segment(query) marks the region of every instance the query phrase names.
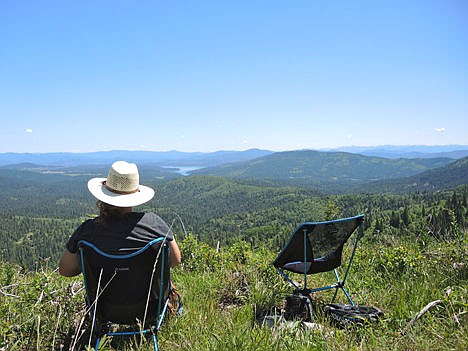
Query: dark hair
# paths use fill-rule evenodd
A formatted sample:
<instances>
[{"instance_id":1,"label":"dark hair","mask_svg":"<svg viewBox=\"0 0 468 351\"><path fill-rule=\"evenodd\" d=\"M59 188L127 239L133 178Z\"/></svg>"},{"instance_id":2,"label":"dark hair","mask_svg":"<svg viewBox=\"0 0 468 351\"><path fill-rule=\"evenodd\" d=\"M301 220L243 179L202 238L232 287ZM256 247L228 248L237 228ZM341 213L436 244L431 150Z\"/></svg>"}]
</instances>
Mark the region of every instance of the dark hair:
<instances>
[{"instance_id":1,"label":"dark hair","mask_svg":"<svg viewBox=\"0 0 468 351\"><path fill-rule=\"evenodd\" d=\"M125 213L128 212L128 208L118 207L110 205L99 200L96 203L96 205L99 210L99 215L97 218L98 224L102 225L106 225L107 224L114 218L119 217Z\"/></svg>"}]
</instances>

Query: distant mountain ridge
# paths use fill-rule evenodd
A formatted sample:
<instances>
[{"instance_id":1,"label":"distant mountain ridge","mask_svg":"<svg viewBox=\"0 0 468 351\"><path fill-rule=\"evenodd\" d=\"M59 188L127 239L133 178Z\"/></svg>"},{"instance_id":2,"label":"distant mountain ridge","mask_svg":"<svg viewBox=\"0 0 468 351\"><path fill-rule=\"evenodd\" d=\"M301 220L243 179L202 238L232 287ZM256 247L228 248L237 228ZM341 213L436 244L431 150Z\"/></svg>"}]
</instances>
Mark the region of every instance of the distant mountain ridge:
<instances>
[{"instance_id":1,"label":"distant mountain ridge","mask_svg":"<svg viewBox=\"0 0 468 351\"><path fill-rule=\"evenodd\" d=\"M234 162L243 161L267 155L273 153L273 151L253 149L242 151L219 151L207 153L199 152L163 151L138 151L120 150L96 152L84 153L69 153L65 152L53 153L0 153L0 166L26 163L49 166L64 166L69 167L74 166L87 165L108 164L118 160L125 160L142 164L153 164L161 166L183 166L187 167L191 166L206 167L213 166L228 162Z\"/></svg>"},{"instance_id":2,"label":"distant mountain ridge","mask_svg":"<svg viewBox=\"0 0 468 351\"><path fill-rule=\"evenodd\" d=\"M457 160L448 158L392 159L341 152L322 152L309 150L272 153L243 161L238 161L192 170L185 173L179 172L176 166L159 165L153 160L139 164L142 183L160 182L181 177L185 175L206 175L240 180L246 184L260 184L274 186L300 186L314 189L324 193L354 193L359 192L382 193L387 192L396 193L418 191L436 191L451 188L463 184L468 184L468 157ZM40 181L46 183L60 184L79 179L83 182L91 177L105 176L110 162L91 164L86 160L87 164L70 166L48 165L39 165L35 163L22 163L0 166L0 184L5 188L15 188L14 184L8 184L15 175L21 174L21 178L26 178L33 182ZM242 154L235 157L222 157L222 161L252 156L254 154ZM213 163L220 162L220 154L210 155L214 159ZM118 152L117 157L126 156ZM203 160L207 160L205 154Z\"/></svg>"},{"instance_id":3,"label":"distant mountain ridge","mask_svg":"<svg viewBox=\"0 0 468 351\"><path fill-rule=\"evenodd\" d=\"M355 153L367 156L373 156L389 158L434 158L445 157L455 159L459 159L468 156L468 145L441 145L437 146L415 145L402 146L388 145L384 145L380 146L364 147L357 146L343 147L332 149L327 149L322 151L341 152L346 152Z\"/></svg>"},{"instance_id":4,"label":"distant mountain ridge","mask_svg":"<svg viewBox=\"0 0 468 351\"><path fill-rule=\"evenodd\" d=\"M293 180L345 183L359 183L378 180L407 177L433 168L442 167L454 161L447 158L413 159L390 159L343 152L322 152L310 150L279 152L240 163L231 163L209 168L205 168L193 171L191 174L213 175L234 178L261 178L284 181Z\"/></svg>"},{"instance_id":5,"label":"distant mountain ridge","mask_svg":"<svg viewBox=\"0 0 468 351\"><path fill-rule=\"evenodd\" d=\"M122 150L104 151L81 153L63 152L41 153L16 153L12 152L0 153L0 166L28 163L39 165L72 167L73 166L107 164L117 160L126 160L142 164L152 164L160 166L203 167L211 167L229 163L246 161L276 153L270 150L258 149L254 148L242 151L233 151L225 150L210 152L155 151L142 151ZM468 156L468 145L452 145L430 146L416 145L404 146L385 145L373 147L366 147L354 146L320 150L294 150L298 151L342 152L387 158L443 158L458 159Z\"/></svg>"}]
</instances>

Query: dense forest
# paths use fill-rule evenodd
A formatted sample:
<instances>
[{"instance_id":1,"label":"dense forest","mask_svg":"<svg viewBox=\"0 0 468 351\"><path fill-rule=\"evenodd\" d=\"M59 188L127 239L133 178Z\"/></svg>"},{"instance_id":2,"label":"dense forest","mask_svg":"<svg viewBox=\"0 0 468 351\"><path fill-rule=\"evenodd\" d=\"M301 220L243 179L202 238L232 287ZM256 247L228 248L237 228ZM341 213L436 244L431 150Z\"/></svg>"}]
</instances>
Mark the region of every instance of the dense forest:
<instances>
[{"instance_id":1,"label":"dense forest","mask_svg":"<svg viewBox=\"0 0 468 351\"><path fill-rule=\"evenodd\" d=\"M269 155L240 163L223 164L216 167L204 168L192 172L197 174L216 175L227 177L262 178L283 180L295 180L300 179L316 182L329 182L333 180L337 184L341 183L345 184L366 182L372 180L400 178L413 175L427 170L444 166L452 163L453 159L443 158L419 159L391 159L379 157L374 157L342 152L333 152L327 153L311 150L278 152Z\"/></svg>"},{"instance_id":2,"label":"dense forest","mask_svg":"<svg viewBox=\"0 0 468 351\"><path fill-rule=\"evenodd\" d=\"M170 224L181 239L188 233L193 233L200 240L212 246L229 245L241 240L247 242L253 247L263 247L274 251L280 248L296 225L304 221L317 221L365 213L366 217L365 225L366 235L373 237L392 235L450 238L465 230L468 224L467 185L436 192L416 192L403 194L379 193L331 195L321 193L312 187L288 186L275 182L256 180L229 179L215 176L179 176L166 179L148 177L142 180L156 189L156 197L141 209L157 212ZM0 196L1 207L0 212L0 258L5 261L15 262L30 268L39 260L46 258L56 261L67 239L77 225L96 213L94 201L86 189L86 179L102 170L98 168L80 173L55 173L24 170L1 169L0 176L3 190Z\"/></svg>"}]
</instances>

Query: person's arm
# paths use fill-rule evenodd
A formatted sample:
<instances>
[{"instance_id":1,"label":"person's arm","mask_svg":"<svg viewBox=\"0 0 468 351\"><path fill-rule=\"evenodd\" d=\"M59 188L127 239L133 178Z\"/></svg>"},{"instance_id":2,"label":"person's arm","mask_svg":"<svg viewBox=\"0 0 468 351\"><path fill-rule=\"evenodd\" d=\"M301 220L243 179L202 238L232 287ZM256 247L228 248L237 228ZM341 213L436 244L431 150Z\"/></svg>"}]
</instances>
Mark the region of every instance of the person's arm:
<instances>
[{"instance_id":1,"label":"person's arm","mask_svg":"<svg viewBox=\"0 0 468 351\"><path fill-rule=\"evenodd\" d=\"M176 244L175 238L171 241L169 241L170 245L170 266L173 267L174 267L180 264L181 262L181 253L177 243Z\"/></svg>"},{"instance_id":2,"label":"person's arm","mask_svg":"<svg viewBox=\"0 0 468 351\"><path fill-rule=\"evenodd\" d=\"M72 277L77 275L81 273L81 268L79 260L78 253L72 253L66 249L65 249L59 262L59 273L63 276L68 277Z\"/></svg>"}]
</instances>

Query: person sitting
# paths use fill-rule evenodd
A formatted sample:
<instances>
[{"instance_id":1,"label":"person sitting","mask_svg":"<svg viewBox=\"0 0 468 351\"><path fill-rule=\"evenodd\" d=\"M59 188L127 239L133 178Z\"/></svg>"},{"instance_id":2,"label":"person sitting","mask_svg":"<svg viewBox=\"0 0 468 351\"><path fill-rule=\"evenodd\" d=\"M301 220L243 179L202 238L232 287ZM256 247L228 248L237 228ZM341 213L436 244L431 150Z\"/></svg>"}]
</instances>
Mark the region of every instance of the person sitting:
<instances>
[{"instance_id":1,"label":"person sitting","mask_svg":"<svg viewBox=\"0 0 468 351\"><path fill-rule=\"evenodd\" d=\"M93 244L101 250L113 254L123 254L133 252L143 247L149 242L159 237L165 237L170 246L170 266L175 267L181 263L181 253L172 231L163 219L153 212L133 212L133 207L146 203L154 197L154 190L149 187L139 184L139 173L136 164L123 161L118 161L113 163L106 178L93 178L88 181L88 190L97 200L97 206L99 210L99 216L85 221L76 229L69 239L59 262L59 272L62 276L71 277L81 274L81 266L78 251L78 244L79 240L85 240Z\"/></svg>"}]
</instances>

